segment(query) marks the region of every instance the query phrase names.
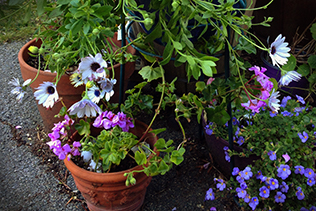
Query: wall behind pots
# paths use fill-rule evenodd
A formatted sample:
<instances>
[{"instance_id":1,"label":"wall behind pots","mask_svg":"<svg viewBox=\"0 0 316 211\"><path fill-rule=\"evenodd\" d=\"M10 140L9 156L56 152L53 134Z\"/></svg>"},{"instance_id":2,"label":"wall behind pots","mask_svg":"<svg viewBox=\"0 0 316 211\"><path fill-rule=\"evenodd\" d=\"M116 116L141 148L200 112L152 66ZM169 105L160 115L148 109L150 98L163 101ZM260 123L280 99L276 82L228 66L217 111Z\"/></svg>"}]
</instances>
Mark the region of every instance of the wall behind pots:
<instances>
[{"instance_id":1,"label":"wall behind pots","mask_svg":"<svg viewBox=\"0 0 316 211\"><path fill-rule=\"evenodd\" d=\"M271 5L268 6L267 9L258 10L253 12L254 17L253 22L254 23L260 22L264 20L264 17L274 17L273 21L270 23L271 27L255 26L253 28L254 33L264 41L270 36L270 43L276 38L278 34L282 33L286 37L286 41L290 43L292 42L292 39L295 34L297 28L299 27L299 33L302 33L304 30L311 22L316 16L316 0L274 0ZM256 7L262 6L268 3L271 0L261 0L256 2ZM309 31L306 35L307 40L311 40L311 35Z\"/></svg>"}]
</instances>

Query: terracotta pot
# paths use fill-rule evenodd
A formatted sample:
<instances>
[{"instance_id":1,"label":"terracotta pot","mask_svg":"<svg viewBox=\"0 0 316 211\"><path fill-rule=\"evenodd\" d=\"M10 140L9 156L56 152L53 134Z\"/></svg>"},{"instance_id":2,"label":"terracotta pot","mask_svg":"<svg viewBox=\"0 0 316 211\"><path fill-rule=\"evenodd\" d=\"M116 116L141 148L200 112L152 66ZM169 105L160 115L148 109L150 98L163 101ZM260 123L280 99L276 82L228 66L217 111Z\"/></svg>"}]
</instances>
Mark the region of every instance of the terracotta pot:
<instances>
[{"instance_id":1,"label":"terracotta pot","mask_svg":"<svg viewBox=\"0 0 316 211\"><path fill-rule=\"evenodd\" d=\"M84 90L84 85L76 88L71 84L69 79L69 75L64 74L58 83L57 88L58 93L67 107L68 108L75 103L82 99L81 95ZM19 51L18 58L22 75L23 80L31 79L35 78L38 70L33 67L29 66L26 62L29 57L28 50L29 46L34 45L40 47L42 43L40 39L37 42L35 38L24 45ZM42 118L44 123L45 129L48 133L54 126L54 122L55 124L63 119L53 117L58 113L62 107L62 103L56 103L51 109L47 109L41 105L37 105ZM34 92L37 87L45 81L55 81L56 73L40 71L37 79L30 86ZM114 88L115 93L112 97L110 102L114 103L119 102L119 88L120 68L120 64L114 65L115 73L115 77L118 81ZM135 69L135 62L131 62L126 64L125 65L125 74L124 93L127 87L127 82L130 77ZM117 35L115 34L113 41L116 45L120 46L122 42L116 40ZM135 55L136 51L133 47L129 46L128 51L134 55Z\"/></svg>"},{"instance_id":2,"label":"terracotta pot","mask_svg":"<svg viewBox=\"0 0 316 211\"><path fill-rule=\"evenodd\" d=\"M213 134L209 135L204 131L206 143L214 161L217 165L217 167L226 178L230 178L231 174L230 162L226 161L225 158L225 153L223 148L226 147L224 146L229 147L229 142L221 138L217 137ZM253 155L252 155L247 158L248 157L241 157L233 155L235 167L237 167L241 170L243 170L247 165L254 164L252 163L260 157ZM243 148L238 146L234 145L234 150L238 152L243 152ZM206 125L206 122L202 116L202 123L204 129Z\"/></svg>"},{"instance_id":3,"label":"terracotta pot","mask_svg":"<svg viewBox=\"0 0 316 211\"><path fill-rule=\"evenodd\" d=\"M85 199L90 210L95 211L106 211L110 210L131 211L139 210L144 201L146 190L152 178L143 173L135 173L134 176L136 180L136 185L125 186L125 182L126 178L123 174L136 170L141 170L142 166L137 166L131 169L124 171L109 173L97 173L88 171L77 166L70 160L65 159L64 162L66 166L71 173L78 189ZM146 129L148 125L136 120L135 123L135 128L130 129L130 131L137 136L140 137ZM150 133L146 135L145 141L153 147L157 140L157 137ZM157 153L156 149L153 150Z\"/></svg>"}]
</instances>

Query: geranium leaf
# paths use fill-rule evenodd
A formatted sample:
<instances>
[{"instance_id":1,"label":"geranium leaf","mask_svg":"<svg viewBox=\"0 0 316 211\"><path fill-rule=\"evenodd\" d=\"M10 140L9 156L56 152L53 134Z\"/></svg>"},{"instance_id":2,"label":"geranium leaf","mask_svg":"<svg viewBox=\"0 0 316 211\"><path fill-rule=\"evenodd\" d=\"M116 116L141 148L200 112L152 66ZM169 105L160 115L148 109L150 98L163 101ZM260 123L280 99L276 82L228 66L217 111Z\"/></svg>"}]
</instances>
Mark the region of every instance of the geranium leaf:
<instances>
[{"instance_id":1,"label":"geranium leaf","mask_svg":"<svg viewBox=\"0 0 316 211\"><path fill-rule=\"evenodd\" d=\"M139 72L139 73L143 78L144 79L148 81L149 82L151 81L159 78L163 76L162 75L160 67L158 67L154 68L150 66L146 66L142 68Z\"/></svg>"}]
</instances>

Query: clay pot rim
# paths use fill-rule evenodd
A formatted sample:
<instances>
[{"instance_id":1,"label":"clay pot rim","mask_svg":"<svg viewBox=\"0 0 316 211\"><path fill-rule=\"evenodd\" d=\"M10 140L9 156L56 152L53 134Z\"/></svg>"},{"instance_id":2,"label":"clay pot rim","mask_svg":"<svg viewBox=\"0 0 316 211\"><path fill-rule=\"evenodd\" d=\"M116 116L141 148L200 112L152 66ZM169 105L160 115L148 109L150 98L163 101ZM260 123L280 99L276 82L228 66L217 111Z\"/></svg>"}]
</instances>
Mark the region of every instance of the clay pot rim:
<instances>
[{"instance_id":1,"label":"clay pot rim","mask_svg":"<svg viewBox=\"0 0 316 211\"><path fill-rule=\"evenodd\" d=\"M36 38L35 38L31 40L24 45L23 45L18 54L18 60L22 65L31 67L30 70L32 72L33 72L37 73L38 71L39 70L27 64L23 57L23 52L27 52L29 47L33 44L37 42L42 42L40 39ZM51 76L55 77L57 74L58 73L54 73L47 71L42 71L41 69L41 74L49 76ZM133 55L135 55L137 50L132 47L129 48L127 48L127 51ZM113 64L113 68L117 68L122 64L118 63L114 65ZM65 73L60 77L69 77L69 75ZM106 68L111 71L112 69L111 65L110 67ZM117 32L116 32L113 38L114 38L117 36Z\"/></svg>"},{"instance_id":2,"label":"clay pot rim","mask_svg":"<svg viewBox=\"0 0 316 211\"><path fill-rule=\"evenodd\" d=\"M70 168L72 168L74 172L75 170L77 176L83 179L90 180L93 176L93 180L101 183L106 182L110 182L114 180L112 179L119 180L126 180L126 178L123 173L128 173L135 170L139 170L143 169L143 167L139 165L129 169L117 172L103 173L99 173L86 170L78 166L70 159L65 158L63 161L70 172ZM135 124L136 126L136 122L141 126L145 127L149 127L144 123L138 120L135 120ZM157 136L154 136L154 134L150 133L147 134L153 137L152 138L156 141L158 140ZM153 150L153 151L157 153L159 156L159 153L156 148L155 146ZM151 156L147 159L149 160Z\"/></svg>"}]
</instances>

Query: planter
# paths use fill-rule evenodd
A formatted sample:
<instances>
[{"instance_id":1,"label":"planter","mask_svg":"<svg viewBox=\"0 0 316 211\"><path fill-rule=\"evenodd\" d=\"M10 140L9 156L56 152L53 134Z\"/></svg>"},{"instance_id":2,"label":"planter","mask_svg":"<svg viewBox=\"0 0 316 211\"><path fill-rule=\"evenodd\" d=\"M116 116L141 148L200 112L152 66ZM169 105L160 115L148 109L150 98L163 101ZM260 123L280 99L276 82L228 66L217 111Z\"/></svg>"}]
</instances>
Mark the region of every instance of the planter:
<instances>
[{"instance_id":1,"label":"planter","mask_svg":"<svg viewBox=\"0 0 316 211\"><path fill-rule=\"evenodd\" d=\"M67 107L68 108L73 104L81 100L82 99L81 95L84 90L84 85L76 88L71 84L69 79L69 75L64 74L58 83L57 88L58 93ZM29 46L34 45L40 48L42 41L34 39L24 45L19 52L18 57L19 62L22 76L23 80L32 79L37 75L38 70L33 67L29 66L26 62L29 57L28 50ZM63 119L53 117L58 113L62 107L62 103L56 103L51 109L47 109L41 105L37 105L43 121L46 131L50 131L54 127L54 123L58 122ZM49 81L53 82L56 77L56 73L40 71L40 72L36 80L30 86L34 92L37 87L45 81ZM119 102L119 88L120 68L120 64L114 65L115 71L115 78L117 78L117 83L114 87L114 91L115 93L112 97L110 102ZM135 70L135 62L129 63L125 64L125 75L124 92L127 87L127 82L129 78ZM113 41L116 45L120 46L122 42L116 40L117 35L115 35ZM136 51L133 47L129 46L128 51L134 55L135 55Z\"/></svg>"},{"instance_id":2,"label":"planter","mask_svg":"<svg viewBox=\"0 0 316 211\"><path fill-rule=\"evenodd\" d=\"M296 89L295 87L307 89L309 88L309 84L308 80L304 77L302 77L298 82L294 81L293 81L286 87L290 87L289 88L281 87L281 89L289 93L293 96L298 95L303 97L307 96L308 92L300 89ZM265 59L265 54L261 52L261 56L260 56L263 63L263 65L267 70L268 71L264 72L268 77L276 79L278 82L281 77L281 72L279 68L275 66L273 66L270 62Z\"/></svg>"},{"instance_id":3,"label":"planter","mask_svg":"<svg viewBox=\"0 0 316 211\"><path fill-rule=\"evenodd\" d=\"M207 144L210 153L211 153L213 160L217 165L217 167L226 178L230 178L231 174L230 162L226 161L225 158L225 153L223 148L229 146L229 142L221 138L215 136L214 134L210 135L206 134L204 130L205 137L205 140ZM241 157L237 156L233 156L235 166L242 170L248 165L253 164L254 161L260 158L260 157L253 155L252 155L248 157ZM241 152L243 152L243 148L238 146L234 145L234 151ZM202 116L202 124L203 128L206 126L206 122Z\"/></svg>"},{"instance_id":4,"label":"planter","mask_svg":"<svg viewBox=\"0 0 316 211\"><path fill-rule=\"evenodd\" d=\"M88 171L77 166L70 160L65 159L64 162L67 168L71 173L78 189L85 199L90 210L95 211L106 211L110 210L131 211L139 210L144 201L146 190L152 178L143 173L135 173L134 176L136 180L136 185L126 186L125 183L126 177L123 175L134 170L141 170L142 166L137 166L131 169L124 171L109 173L97 173ZM146 129L148 125L136 120L135 123L135 128L131 128L130 131L137 136L140 137ZM145 140L153 147L157 140L157 137L150 133L146 136Z\"/></svg>"}]
</instances>

